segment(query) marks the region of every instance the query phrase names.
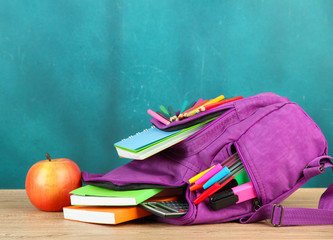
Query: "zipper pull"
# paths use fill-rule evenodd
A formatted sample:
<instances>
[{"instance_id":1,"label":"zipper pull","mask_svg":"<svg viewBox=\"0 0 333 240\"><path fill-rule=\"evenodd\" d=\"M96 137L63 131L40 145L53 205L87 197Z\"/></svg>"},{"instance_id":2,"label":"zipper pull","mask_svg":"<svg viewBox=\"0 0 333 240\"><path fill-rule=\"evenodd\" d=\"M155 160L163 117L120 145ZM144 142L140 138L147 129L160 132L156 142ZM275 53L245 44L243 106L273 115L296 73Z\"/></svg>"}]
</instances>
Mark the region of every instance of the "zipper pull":
<instances>
[{"instance_id":1,"label":"zipper pull","mask_svg":"<svg viewBox=\"0 0 333 240\"><path fill-rule=\"evenodd\" d=\"M253 207L254 211L257 211L262 205L261 201L255 198L254 200L253 198Z\"/></svg>"}]
</instances>

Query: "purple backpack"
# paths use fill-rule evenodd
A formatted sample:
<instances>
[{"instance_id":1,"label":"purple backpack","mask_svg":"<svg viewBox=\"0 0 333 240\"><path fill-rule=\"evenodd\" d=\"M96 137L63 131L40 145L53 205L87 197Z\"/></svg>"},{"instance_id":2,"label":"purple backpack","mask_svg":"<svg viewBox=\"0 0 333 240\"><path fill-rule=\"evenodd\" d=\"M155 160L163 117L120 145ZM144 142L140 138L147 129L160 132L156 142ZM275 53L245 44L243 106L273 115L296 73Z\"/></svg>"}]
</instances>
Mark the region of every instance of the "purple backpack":
<instances>
[{"instance_id":1,"label":"purple backpack","mask_svg":"<svg viewBox=\"0 0 333 240\"><path fill-rule=\"evenodd\" d=\"M224 222L238 220L242 223L247 223L270 219L273 226L333 224L333 184L325 191L320 200L318 209L294 208L284 207L278 204L313 177L324 172L326 168L332 167L331 157L327 156L327 143L323 134L319 128L300 106L284 97L271 93L264 93L222 105L214 109L198 114L191 121L215 112L221 113L218 117L203 128L183 141L142 161L134 160L105 174L94 174L83 172L82 176L84 183L120 190L151 188L171 188L187 186L185 196L189 204L189 211L184 217L169 219L158 219L172 224L183 225ZM228 158L236 152L239 156L253 185L257 197L257 201L250 200L218 210L212 210L208 203L208 199L196 205L192 203L202 192L189 190L188 180L200 172ZM171 123L168 127L174 127L178 124L186 124L185 120ZM166 127L151 119L154 125L161 129Z\"/></svg>"}]
</instances>

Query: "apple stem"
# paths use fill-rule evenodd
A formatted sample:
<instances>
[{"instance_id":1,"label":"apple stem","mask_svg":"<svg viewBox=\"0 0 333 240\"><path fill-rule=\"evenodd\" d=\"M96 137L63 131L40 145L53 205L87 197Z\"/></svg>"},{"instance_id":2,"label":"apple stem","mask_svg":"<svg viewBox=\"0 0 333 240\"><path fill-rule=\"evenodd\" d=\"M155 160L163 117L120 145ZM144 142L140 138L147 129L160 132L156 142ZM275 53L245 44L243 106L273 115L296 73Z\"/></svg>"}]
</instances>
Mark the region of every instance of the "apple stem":
<instances>
[{"instance_id":1,"label":"apple stem","mask_svg":"<svg viewBox=\"0 0 333 240\"><path fill-rule=\"evenodd\" d=\"M49 154L50 153L46 153L46 156L49 161L50 162L51 162L51 158Z\"/></svg>"}]
</instances>

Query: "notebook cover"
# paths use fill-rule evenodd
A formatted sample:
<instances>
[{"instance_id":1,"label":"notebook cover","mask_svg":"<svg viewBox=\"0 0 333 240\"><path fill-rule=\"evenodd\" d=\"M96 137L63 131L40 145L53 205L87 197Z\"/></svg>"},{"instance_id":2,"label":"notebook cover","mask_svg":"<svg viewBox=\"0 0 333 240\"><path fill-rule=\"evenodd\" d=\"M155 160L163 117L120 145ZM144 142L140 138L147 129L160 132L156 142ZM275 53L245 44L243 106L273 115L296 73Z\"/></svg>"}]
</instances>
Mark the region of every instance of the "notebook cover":
<instances>
[{"instance_id":1,"label":"notebook cover","mask_svg":"<svg viewBox=\"0 0 333 240\"><path fill-rule=\"evenodd\" d=\"M180 131L165 132L155 127L151 127L151 128L145 130L133 136L129 137L126 139L118 142L114 144L115 146L120 148L134 151L144 147L155 142L166 139L168 137L173 136L180 132Z\"/></svg>"},{"instance_id":2,"label":"notebook cover","mask_svg":"<svg viewBox=\"0 0 333 240\"><path fill-rule=\"evenodd\" d=\"M117 152L120 157L139 160L142 160L155 154L171 146L176 144L185 139L196 132L201 129L204 125L199 125L192 128L173 137L168 137L167 139L159 141L153 144L147 146L138 150L139 151L131 151L125 150L121 148L116 147Z\"/></svg>"},{"instance_id":3,"label":"notebook cover","mask_svg":"<svg viewBox=\"0 0 333 240\"><path fill-rule=\"evenodd\" d=\"M109 197L134 199L136 200L136 204L138 204L157 194L163 190L164 189L143 189L139 190L123 191L118 191L100 187L91 185L88 185L81 187L70 192L72 194L83 196L90 196Z\"/></svg>"},{"instance_id":4,"label":"notebook cover","mask_svg":"<svg viewBox=\"0 0 333 240\"><path fill-rule=\"evenodd\" d=\"M192 131L191 134L192 134L199 130L207 123L215 119L213 118L195 125L188 128L177 131L169 132L162 131L155 127L153 127L147 130L137 134L124 140L118 142L113 145L118 149L116 150L120 149L134 153L138 153L145 150L153 147L157 145L163 145L163 141L164 142L172 141L176 143L185 139L187 136L184 138L181 137L184 135L188 135L188 131ZM178 142L177 138L182 138Z\"/></svg>"}]
</instances>

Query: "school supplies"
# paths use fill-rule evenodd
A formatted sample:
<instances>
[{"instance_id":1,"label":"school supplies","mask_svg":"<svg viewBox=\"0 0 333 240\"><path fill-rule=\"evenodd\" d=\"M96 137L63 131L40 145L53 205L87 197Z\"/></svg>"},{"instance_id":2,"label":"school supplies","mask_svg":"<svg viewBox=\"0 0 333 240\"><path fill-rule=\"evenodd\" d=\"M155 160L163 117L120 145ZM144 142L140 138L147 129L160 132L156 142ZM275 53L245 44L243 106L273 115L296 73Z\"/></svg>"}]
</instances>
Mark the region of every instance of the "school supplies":
<instances>
[{"instance_id":1,"label":"school supplies","mask_svg":"<svg viewBox=\"0 0 333 240\"><path fill-rule=\"evenodd\" d=\"M176 115L170 118L168 124L164 124L159 121L154 117L150 119L150 122L158 128L164 131L173 131L183 129L205 121L211 118L223 115L223 113L233 108L237 101L241 101L243 97L241 96L233 98L228 98L222 99L224 98L223 94L213 99L207 100L200 99L191 107L183 112L179 111L175 111ZM205 106L205 108L201 107Z\"/></svg>"},{"instance_id":2,"label":"school supplies","mask_svg":"<svg viewBox=\"0 0 333 240\"><path fill-rule=\"evenodd\" d=\"M189 183L191 184L195 182L196 181L206 173L211 170L211 169L215 167L215 165L213 165L213 166L201 172L190 179L189 178Z\"/></svg>"},{"instance_id":3,"label":"school supplies","mask_svg":"<svg viewBox=\"0 0 333 240\"><path fill-rule=\"evenodd\" d=\"M201 106L205 107L204 106L211 104L216 103L224 99L225 98L224 95L221 95L219 96L214 99L212 99L201 105ZM189 112L185 113L184 116L185 117L187 118L192 116L198 113L200 108L198 107L194 109Z\"/></svg>"},{"instance_id":4,"label":"school supplies","mask_svg":"<svg viewBox=\"0 0 333 240\"><path fill-rule=\"evenodd\" d=\"M144 209L158 216L165 218L175 218L183 216L187 213L189 208L189 204L185 201L179 201L167 201L149 202L145 202L140 204L139 206Z\"/></svg>"},{"instance_id":5,"label":"school supplies","mask_svg":"<svg viewBox=\"0 0 333 240\"><path fill-rule=\"evenodd\" d=\"M224 103L221 103L215 106L211 105L222 101L225 97L224 95L219 95L219 96L213 99L207 100L200 99L194 103L191 104L189 109L185 110L188 103L186 99L177 115L172 106L168 106L168 110L162 105L160 105L160 109L161 109L163 113L169 116L169 120L150 109L147 110L147 113L160 122L165 125L169 125L170 123L171 122L181 120L192 116L200 112L201 107L200 109L199 107L203 106L210 105L209 107L210 109L217 106L218 106ZM231 99L225 103L240 99L241 98L233 98L235 99ZM202 111L206 111L204 107Z\"/></svg>"},{"instance_id":6,"label":"school supplies","mask_svg":"<svg viewBox=\"0 0 333 240\"><path fill-rule=\"evenodd\" d=\"M224 162L220 164L214 166L214 168L213 168L202 176L194 183L199 184L200 184L207 181L208 179L212 177L217 173L222 170L222 167L225 166L229 166L233 163L237 161L239 161L239 157L237 153L236 153L231 156Z\"/></svg>"},{"instance_id":7,"label":"school supplies","mask_svg":"<svg viewBox=\"0 0 333 240\"><path fill-rule=\"evenodd\" d=\"M194 183L190 188L191 192L200 188L211 178L218 173L221 172L220 174L216 176L216 180L219 176L220 177L218 180L220 179L230 172L227 171L229 170L225 168L223 172L223 167L227 167L236 162L239 161L239 157L237 153L235 153L222 163L217 165L215 165L208 169L198 174L189 180L190 183L195 181L195 185ZM213 180L209 183L214 183Z\"/></svg>"},{"instance_id":8,"label":"school supplies","mask_svg":"<svg viewBox=\"0 0 333 240\"><path fill-rule=\"evenodd\" d=\"M185 114L195 109L196 109L201 106L208 102L208 100L204 100L200 99L195 103L195 105L186 110L179 115L178 117L180 120L183 119Z\"/></svg>"},{"instance_id":9,"label":"school supplies","mask_svg":"<svg viewBox=\"0 0 333 240\"><path fill-rule=\"evenodd\" d=\"M250 200L257 197L256 196L253 186L251 182L249 182L238 186L236 186L230 189L222 191L211 196L210 199L210 204L213 209L216 210L227 207L232 205L241 203L245 201Z\"/></svg>"},{"instance_id":10,"label":"school supplies","mask_svg":"<svg viewBox=\"0 0 333 240\"><path fill-rule=\"evenodd\" d=\"M196 113L202 112L219 106L223 104L224 104L234 101L244 98L241 96L237 96L239 97L236 97L228 99L223 100L213 103L208 104L203 106L198 109Z\"/></svg>"},{"instance_id":11,"label":"school supplies","mask_svg":"<svg viewBox=\"0 0 333 240\"><path fill-rule=\"evenodd\" d=\"M183 103L182 107L180 111L180 113L184 112L188 106L188 102L186 99ZM195 104L194 102L193 104Z\"/></svg>"},{"instance_id":12,"label":"school supplies","mask_svg":"<svg viewBox=\"0 0 333 240\"><path fill-rule=\"evenodd\" d=\"M173 106L168 106L168 111L171 117L171 118L175 116L176 115L172 107Z\"/></svg>"},{"instance_id":13,"label":"school supplies","mask_svg":"<svg viewBox=\"0 0 333 240\"><path fill-rule=\"evenodd\" d=\"M236 184L235 186L240 185L245 183L250 182L250 180L246 172L247 171L242 171L232 180L230 181ZM194 191L203 188L205 182L203 183L198 185L194 184L191 186L190 187L190 191ZM229 183L223 187L223 188L227 189L230 188Z\"/></svg>"},{"instance_id":14,"label":"school supplies","mask_svg":"<svg viewBox=\"0 0 333 240\"><path fill-rule=\"evenodd\" d=\"M166 119L162 116L150 109L149 110L148 108L147 113L162 123L166 125L170 124L170 121Z\"/></svg>"},{"instance_id":15,"label":"school supplies","mask_svg":"<svg viewBox=\"0 0 333 240\"><path fill-rule=\"evenodd\" d=\"M147 161L132 161L107 173L95 174L82 172L82 177L85 183L102 184L111 188L122 189L152 187L166 187L170 188L182 186L186 187L186 199L189 205L188 213L184 216L179 218L163 218L158 220L179 225L186 225L235 221L246 223L255 222L270 219L274 226L312 224L333 224L332 203L327 200L332 200L333 184L328 188L320 200L319 209L285 208L278 204L313 177L323 172L328 168L332 168L331 157L327 156L327 143L323 134L318 127L299 105L275 94L265 93L230 102L194 115L188 118L173 122L168 125L164 125L155 119L151 122L160 129L167 131L171 129L184 127L195 121L202 121L202 118L216 114L217 118L191 137L175 146L169 151L162 152L155 155ZM239 171L246 171L256 195L256 200L248 200L238 203L230 207L215 210L211 208L209 199L199 202L193 202L197 197L206 196L210 197L220 191L226 190L229 184L236 184L235 180L238 172L232 172L205 190L189 191L188 180L203 170L219 165L225 161L231 153L237 153L244 167ZM239 187L241 184L236 180Z\"/></svg>"},{"instance_id":16,"label":"school supplies","mask_svg":"<svg viewBox=\"0 0 333 240\"><path fill-rule=\"evenodd\" d=\"M171 117L170 114L166 108L162 105L160 105L160 109L164 114L170 118Z\"/></svg>"},{"instance_id":17,"label":"school supplies","mask_svg":"<svg viewBox=\"0 0 333 240\"><path fill-rule=\"evenodd\" d=\"M156 127L152 127L126 139L118 142L113 145L116 147L117 152L120 157L138 160L142 160L147 158L175 144L180 142L201 129L209 122L214 119L209 120L198 124L188 128L176 131L167 132L160 130Z\"/></svg>"},{"instance_id":18,"label":"school supplies","mask_svg":"<svg viewBox=\"0 0 333 240\"><path fill-rule=\"evenodd\" d=\"M193 201L193 203L197 205L198 204L215 193L216 192L221 189L238 175L242 171L244 171L244 169L242 165L240 165L240 166L236 168L231 172L223 177L223 178L216 182L208 188Z\"/></svg>"},{"instance_id":19,"label":"school supplies","mask_svg":"<svg viewBox=\"0 0 333 240\"><path fill-rule=\"evenodd\" d=\"M161 192L163 189L156 188L150 189L133 190L127 191L117 191L101 187L91 185L87 185L74 190L69 193L73 194L70 196L71 204L74 205L79 205L102 206L127 206L136 205L144 201Z\"/></svg>"},{"instance_id":20,"label":"school supplies","mask_svg":"<svg viewBox=\"0 0 333 240\"><path fill-rule=\"evenodd\" d=\"M208 188L212 185L220 180L224 177L232 172L236 169L240 168L242 164L240 161L238 161L234 163L228 168L229 167L225 167L217 173L204 183L203 188L203 189L207 189Z\"/></svg>"},{"instance_id":21,"label":"school supplies","mask_svg":"<svg viewBox=\"0 0 333 240\"><path fill-rule=\"evenodd\" d=\"M129 221L151 215L151 213L138 206L111 207L91 206L69 206L63 208L64 219L69 220L84 222L90 223L107 224L117 224Z\"/></svg>"}]
</instances>

